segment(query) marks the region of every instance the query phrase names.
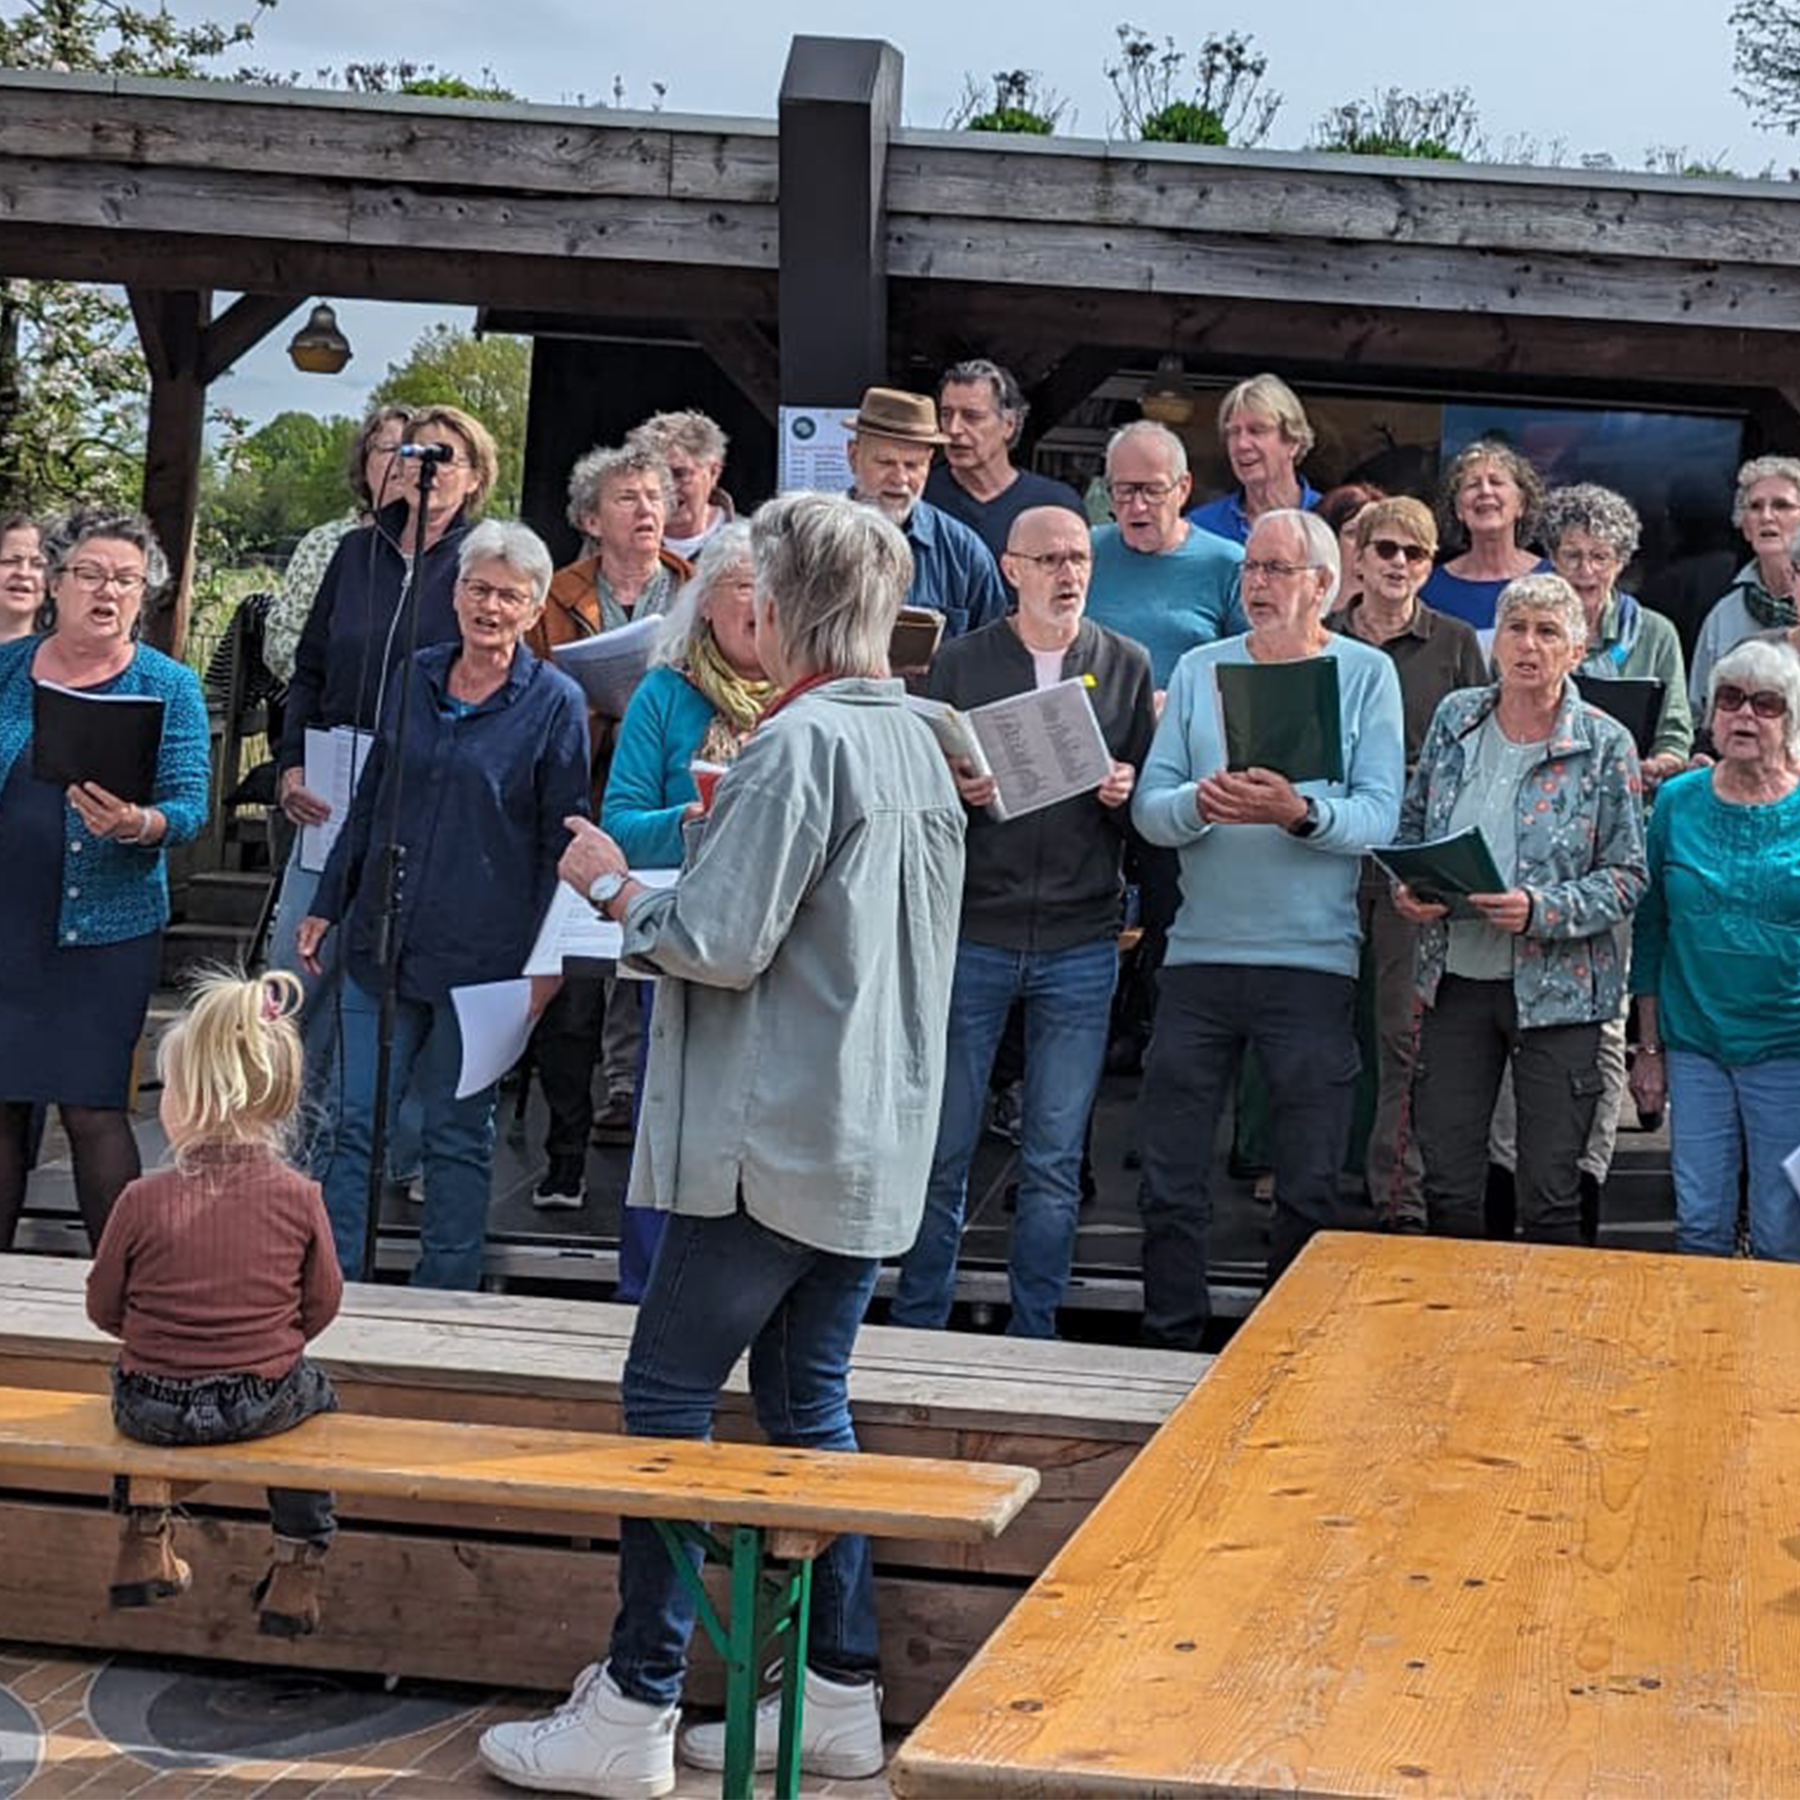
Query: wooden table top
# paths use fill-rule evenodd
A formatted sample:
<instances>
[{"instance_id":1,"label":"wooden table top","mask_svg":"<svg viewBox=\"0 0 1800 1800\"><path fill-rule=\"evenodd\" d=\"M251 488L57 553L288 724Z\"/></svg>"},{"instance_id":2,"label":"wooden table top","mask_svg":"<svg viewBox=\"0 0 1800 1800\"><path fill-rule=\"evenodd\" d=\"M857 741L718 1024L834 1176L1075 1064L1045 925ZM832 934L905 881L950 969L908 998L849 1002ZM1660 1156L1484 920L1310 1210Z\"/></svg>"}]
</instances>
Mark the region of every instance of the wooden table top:
<instances>
[{"instance_id":1,"label":"wooden table top","mask_svg":"<svg viewBox=\"0 0 1800 1800\"><path fill-rule=\"evenodd\" d=\"M1800 1268L1753 1262L1329 1233L1316 1239L905 1745L891 1773L896 1796L1403 1796L1410 1800L1767 1800L1800 1793Z\"/></svg>"}]
</instances>

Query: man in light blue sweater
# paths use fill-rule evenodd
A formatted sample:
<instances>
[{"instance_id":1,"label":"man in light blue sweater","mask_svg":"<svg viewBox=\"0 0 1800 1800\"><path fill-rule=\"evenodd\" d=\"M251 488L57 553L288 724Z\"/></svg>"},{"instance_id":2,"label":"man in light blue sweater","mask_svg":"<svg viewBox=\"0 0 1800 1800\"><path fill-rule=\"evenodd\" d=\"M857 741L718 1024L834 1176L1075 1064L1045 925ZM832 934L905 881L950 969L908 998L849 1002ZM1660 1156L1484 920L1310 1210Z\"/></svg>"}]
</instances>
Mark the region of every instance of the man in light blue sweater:
<instances>
[{"instance_id":1,"label":"man in light blue sweater","mask_svg":"<svg viewBox=\"0 0 1800 1800\"><path fill-rule=\"evenodd\" d=\"M1282 509L1256 521L1241 570L1249 633L1189 651L1170 680L1165 710L1134 799L1133 820L1146 839L1180 853L1182 903L1170 933L1142 1091L1144 1340L1153 1345L1197 1350L1210 1313L1207 1264L1212 1148L1242 1052L1253 1044L1267 1073L1274 1115L1276 1205L1268 1261L1273 1281L1315 1230L1333 1224L1359 1066L1353 1011L1360 942L1356 892L1363 853L1394 838L1404 778L1403 708L1393 663L1382 651L1325 629L1321 619L1339 584L1339 553L1334 533L1313 515ZM1336 663L1344 779L1292 781L1270 769L1227 770L1214 669L1223 664L1269 664L1319 656Z\"/></svg>"}]
</instances>

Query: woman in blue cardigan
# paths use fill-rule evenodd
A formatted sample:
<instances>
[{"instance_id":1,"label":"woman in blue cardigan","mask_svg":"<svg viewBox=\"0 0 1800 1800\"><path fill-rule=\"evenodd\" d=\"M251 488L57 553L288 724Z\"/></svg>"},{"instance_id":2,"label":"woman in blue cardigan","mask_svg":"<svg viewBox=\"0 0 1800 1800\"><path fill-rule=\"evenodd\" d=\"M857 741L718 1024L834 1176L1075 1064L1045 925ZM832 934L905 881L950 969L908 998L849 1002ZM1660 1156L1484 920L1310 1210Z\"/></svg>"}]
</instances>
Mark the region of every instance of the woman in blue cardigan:
<instances>
[{"instance_id":1,"label":"woman in blue cardigan","mask_svg":"<svg viewBox=\"0 0 1800 1800\"><path fill-rule=\"evenodd\" d=\"M614 751L602 808L602 822L635 869L674 868L683 863L683 825L704 810L690 766L695 761L724 764L733 760L774 693L757 655L749 523L733 522L710 538L689 581L672 610L660 639L656 660L630 701ZM641 1297L660 1236L664 1214L623 1205L617 1299L634 1302ZM648 1046L648 1013L639 1044Z\"/></svg>"},{"instance_id":2,"label":"woman in blue cardigan","mask_svg":"<svg viewBox=\"0 0 1800 1800\"><path fill-rule=\"evenodd\" d=\"M169 911L164 849L196 837L205 821L209 786L209 735L204 699L197 679L186 667L136 640L141 608L168 580L168 566L146 519L96 510L76 514L52 537L45 633L0 644L0 918L0 1249L10 1247L25 1194L33 1106L58 1102L71 1150L78 1203L91 1242L96 1243L114 1199L142 1167L126 1107L132 1059L159 968L161 935ZM161 743L150 801L137 805L89 781L63 788L33 774L33 692L40 682L111 696L148 696L164 701Z\"/></svg>"}]
</instances>

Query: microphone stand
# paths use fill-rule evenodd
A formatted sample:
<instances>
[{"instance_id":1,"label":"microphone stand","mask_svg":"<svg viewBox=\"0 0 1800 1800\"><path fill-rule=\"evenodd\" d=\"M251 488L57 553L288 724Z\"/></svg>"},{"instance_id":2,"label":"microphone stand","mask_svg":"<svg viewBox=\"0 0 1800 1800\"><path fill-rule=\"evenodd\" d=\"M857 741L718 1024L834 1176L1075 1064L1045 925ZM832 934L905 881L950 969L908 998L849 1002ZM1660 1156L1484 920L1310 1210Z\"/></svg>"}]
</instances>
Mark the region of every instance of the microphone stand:
<instances>
[{"instance_id":1,"label":"microphone stand","mask_svg":"<svg viewBox=\"0 0 1800 1800\"><path fill-rule=\"evenodd\" d=\"M389 1136L388 1121L393 1041L396 1031L400 908L405 874L405 847L400 841L403 779L414 660L417 654L429 499L438 459L428 455L419 457L412 564L402 591L400 605L410 605L402 654L397 664L401 680L392 753L393 774L385 835L374 862L377 911L375 958L380 974L377 1051L364 1238L360 1277L366 1283L374 1280Z\"/></svg>"}]
</instances>

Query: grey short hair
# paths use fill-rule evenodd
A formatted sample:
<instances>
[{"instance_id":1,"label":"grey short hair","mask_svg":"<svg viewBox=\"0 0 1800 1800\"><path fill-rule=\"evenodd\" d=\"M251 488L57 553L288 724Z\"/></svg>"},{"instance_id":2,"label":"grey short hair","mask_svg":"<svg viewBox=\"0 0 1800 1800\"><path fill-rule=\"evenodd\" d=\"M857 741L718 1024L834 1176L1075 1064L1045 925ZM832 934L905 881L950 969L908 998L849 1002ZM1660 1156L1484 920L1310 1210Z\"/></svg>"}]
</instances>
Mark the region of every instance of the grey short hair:
<instances>
[{"instance_id":1,"label":"grey short hair","mask_svg":"<svg viewBox=\"0 0 1800 1800\"><path fill-rule=\"evenodd\" d=\"M1297 460L1302 459L1315 445L1316 435L1299 398L1283 379L1273 373L1263 372L1238 383L1226 393L1218 408L1217 425L1221 438L1231 417L1244 410L1263 414L1274 420L1284 438L1297 447Z\"/></svg>"},{"instance_id":2,"label":"grey short hair","mask_svg":"<svg viewBox=\"0 0 1800 1800\"><path fill-rule=\"evenodd\" d=\"M770 499L752 517L751 532L759 592L768 607L780 656L793 672L865 676L885 676L892 626L914 578L913 556L902 532L879 511L842 496L805 492Z\"/></svg>"},{"instance_id":3,"label":"grey short hair","mask_svg":"<svg viewBox=\"0 0 1800 1800\"><path fill-rule=\"evenodd\" d=\"M1762 480L1777 479L1787 482L1800 495L1800 459L1783 455L1767 455L1748 460L1739 468L1730 521L1734 528L1741 528L1751 488Z\"/></svg>"},{"instance_id":4,"label":"grey short hair","mask_svg":"<svg viewBox=\"0 0 1800 1800\"><path fill-rule=\"evenodd\" d=\"M1547 612L1556 616L1577 646L1585 646L1589 637L1586 614L1580 597L1564 578L1554 573L1540 572L1519 577L1508 583L1499 596L1495 614L1496 635L1511 613L1521 611Z\"/></svg>"},{"instance_id":5,"label":"grey short hair","mask_svg":"<svg viewBox=\"0 0 1800 1800\"><path fill-rule=\"evenodd\" d=\"M61 575L81 548L95 539L113 540L133 545L143 554L146 582L143 600L147 603L157 598L167 586L172 571L149 519L142 513L90 505L43 525L40 537L41 550L47 561L47 581L52 582ZM47 589L35 623L45 633L55 628L56 607L54 594Z\"/></svg>"},{"instance_id":6,"label":"grey short hair","mask_svg":"<svg viewBox=\"0 0 1800 1800\"><path fill-rule=\"evenodd\" d=\"M1622 564L1629 563L1638 549L1641 524L1637 511L1623 495L1600 485L1585 483L1553 488L1546 497L1539 515L1539 540L1553 556L1563 537L1571 530L1580 530L1608 545L1619 557Z\"/></svg>"},{"instance_id":7,"label":"grey short hair","mask_svg":"<svg viewBox=\"0 0 1800 1800\"><path fill-rule=\"evenodd\" d=\"M963 385L986 384L989 388L996 408L1007 420L1007 442L1010 447L1017 442L1029 411L1029 405L1017 380L1008 369L987 358L973 358L956 363L944 370L937 385L936 398L941 408L945 388L952 383Z\"/></svg>"},{"instance_id":8,"label":"grey short hair","mask_svg":"<svg viewBox=\"0 0 1800 1800\"><path fill-rule=\"evenodd\" d=\"M684 584L665 617L652 658L654 663L680 667L688 661L694 641L704 623L703 608L720 579L741 566L754 566L750 523L735 519L711 534L701 551L690 579Z\"/></svg>"},{"instance_id":9,"label":"grey short hair","mask_svg":"<svg viewBox=\"0 0 1800 1800\"><path fill-rule=\"evenodd\" d=\"M543 540L529 527L519 522L494 519L481 522L471 529L461 543L458 555L458 577L463 578L475 564L488 561L499 561L529 583L534 600L541 603L547 595L554 569L553 560Z\"/></svg>"},{"instance_id":10,"label":"grey short hair","mask_svg":"<svg viewBox=\"0 0 1800 1800\"><path fill-rule=\"evenodd\" d=\"M627 436L626 444L645 447L660 457L676 447L698 462L724 463L728 446L728 436L713 418L698 409L654 413L634 427Z\"/></svg>"},{"instance_id":11,"label":"grey short hair","mask_svg":"<svg viewBox=\"0 0 1800 1800\"><path fill-rule=\"evenodd\" d=\"M597 508L607 482L621 475L655 474L667 508L674 504L673 486L663 454L643 441L628 441L620 447L595 447L575 462L569 476L567 518L577 531L585 531L583 517Z\"/></svg>"},{"instance_id":12,"label":"grey short hair","mask_svg":"<svg viewBox=\"0 0 1800 1800\"><path fill-rule=\"evenodd\" d=\"M1754 637L1736 645L1713 665L1708 678L1707 709L1710 719L1717 690L1721 684L1779 691L1785 699L1784 746L1790 760L1800 760L1800 657L1785 644Z\"/></svg>"},{"instance_id":13,"label":"grey short hair","mask_svg":"<svg viewBox=\"0 0 1800 1800\"><path fill-rule=\"evenodd\" d=\"M1161 448L1169 462L1171 480L1178 480L1189 473L1188 453L1183 440L1165 425L1153 420L1139 419L1125 424L1113 433L1106 445L1104 467L1109 478L1115 452L1125 443L1143 439Z\"/></svg>"},{"instance_id":14,"label":"grey short hair","mask_svg":"<svg viewBox=\"0 0 1800 1800\"><path fill-rule=\"evenodd\" d=\"M1337 534L1326 521L1315 514L1304 510L1283 508L1259 514L1251 528L1251 537L1266 526L1279 525L1298 531L1304 543L1307 567L1328 569L1331 578L1329 587L1322 599L1321 610L1328 610L1337 596L1342 578L1341 549Z\"/></svg>"}]
</instances>

